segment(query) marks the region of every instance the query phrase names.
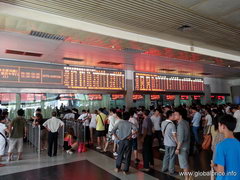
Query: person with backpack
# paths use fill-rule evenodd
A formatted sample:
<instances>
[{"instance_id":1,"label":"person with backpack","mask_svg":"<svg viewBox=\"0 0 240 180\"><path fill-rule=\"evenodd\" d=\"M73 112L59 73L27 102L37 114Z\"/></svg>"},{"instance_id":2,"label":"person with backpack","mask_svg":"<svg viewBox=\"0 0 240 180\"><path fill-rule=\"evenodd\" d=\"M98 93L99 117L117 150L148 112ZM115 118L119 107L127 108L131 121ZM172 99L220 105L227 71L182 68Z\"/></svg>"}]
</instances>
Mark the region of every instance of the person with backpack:
<instances>
[{"instance_id":1,"label":"person with backpack","mask_svg":"<svg viewBox=\"0 0 240 180\"><path fill-rule=\"evenodd\" d=\"M168 170L170 174L174 174L175 172L175 156L176 158L175 152L177 144L177 134L176 127L173 121L175 120L174 116L173 111L170 110L166 112L166 118L168 118L164 121L162 123L161 127L164 139L165 152L163 160L162 171L163 172L167 172Z\"/></svg>"}]
</instances>

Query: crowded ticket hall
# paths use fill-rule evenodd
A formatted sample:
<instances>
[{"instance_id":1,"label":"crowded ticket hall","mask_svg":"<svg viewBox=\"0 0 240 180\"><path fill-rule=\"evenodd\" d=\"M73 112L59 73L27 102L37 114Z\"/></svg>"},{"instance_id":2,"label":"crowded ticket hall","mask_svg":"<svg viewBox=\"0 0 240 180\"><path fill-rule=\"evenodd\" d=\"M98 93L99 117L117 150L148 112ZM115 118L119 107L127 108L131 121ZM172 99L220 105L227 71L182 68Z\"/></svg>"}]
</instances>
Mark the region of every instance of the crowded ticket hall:
<instances>
[{"instance_id":1,"label":"crowded ticket hall","mask_svg":"<svg viewBox=\"0 0 240 180\"><path fill-rule=\"evenodd\" d=\"M240 0L156 0L134 1L130 0L114 1L26 0L0 0L0 180L79 180L83 179L96 180L208 180L240 180Z\"/></svg>"}]
</instances>

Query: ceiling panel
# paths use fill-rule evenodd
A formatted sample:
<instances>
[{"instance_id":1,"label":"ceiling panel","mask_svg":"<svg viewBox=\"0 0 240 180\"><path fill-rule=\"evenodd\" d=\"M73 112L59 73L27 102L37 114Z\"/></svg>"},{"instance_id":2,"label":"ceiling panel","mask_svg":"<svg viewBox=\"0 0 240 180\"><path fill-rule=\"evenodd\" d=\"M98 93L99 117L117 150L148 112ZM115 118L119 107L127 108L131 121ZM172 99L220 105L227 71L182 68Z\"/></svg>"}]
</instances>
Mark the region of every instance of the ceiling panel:
<instances>
[{"instance_id":1,"label":"ceiling panel","mask_svg":"<svg viewBox=\"0 0 240 180\"><path fill-rule=\"evenodd\" d=\"M238 0L207 0L209 1L204 1L204 2L193 7L191 9L200 13L200 14L204 14L206 16L213 17L217 19L220 19L220 17L225 16L232 13L232 12L239 11L240 11L240 1Z\"/></svg>"},{"instance_id":2,"label":"ceiling panel","mask_svg":"<svg viewBox=\"0 0 240 180\"><path fill-rule=\"evenodd\" d=\"M228 22L221 23L215 19L220 12L219 10L221 7L225 14L234 9L239 8L239 0L231 0L231 6L229 1L217 0L208 1L208 0L197 1L193 0L187 1L160 0L146 1L100 1L90 0L86 1L48 0L49 1L41 0L0 0L2 2L9 3L15 5L32 9L75 19L82 20L114 28L155 37L162 37L159 33L163 32L167 34L184 38L187 38L192 41L197 40L201 42L206 42L211 45L237 51L240 51L240 29L235 24L227 25ZM191 33L187 32L181 33L179 36L178 29L179 27L187 24L192 25ZM197 9L186 9L190 6ZM179 7L185 4L187 8ZM217 2L221 2L218 7ZM204 13L200 11L204 9ZM207 41L210 37L211 41ZM205 17L209 15L211 17Z\"/></svg>"}]
</instances>

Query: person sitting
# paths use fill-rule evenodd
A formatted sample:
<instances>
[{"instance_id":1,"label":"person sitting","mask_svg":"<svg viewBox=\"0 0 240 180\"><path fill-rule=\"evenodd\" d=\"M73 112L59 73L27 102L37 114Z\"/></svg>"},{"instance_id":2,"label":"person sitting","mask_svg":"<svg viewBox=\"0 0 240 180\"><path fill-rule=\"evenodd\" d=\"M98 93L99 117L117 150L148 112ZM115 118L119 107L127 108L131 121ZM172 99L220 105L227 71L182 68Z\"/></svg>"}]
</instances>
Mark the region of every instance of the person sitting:
<instances>
[{"instance_id":1,"label":"person sitting","mask_svg":"<svg viewBox=\"0 0 240 180\"><path fill-rule=\"evenodd\" d=\"M76 136L73 136L73 137L72 141L73 139L71 146L69 147L71 148L66 151L68 154L72 154L77 151L78 147L78 143L77 138Z\"/></svg>"},{"instance_id":2,"label":"person sitting","mask_svg":"<svg viewBox=\"0 0 240 180\"><path fill-rule=\"evenodd\" d=\"M68 128L67 133L65 135L64 139L64 143L63 147L65 151L69 150L70 149L73 142L74 132L73 128Z\"/></svg>"}]
</instances>

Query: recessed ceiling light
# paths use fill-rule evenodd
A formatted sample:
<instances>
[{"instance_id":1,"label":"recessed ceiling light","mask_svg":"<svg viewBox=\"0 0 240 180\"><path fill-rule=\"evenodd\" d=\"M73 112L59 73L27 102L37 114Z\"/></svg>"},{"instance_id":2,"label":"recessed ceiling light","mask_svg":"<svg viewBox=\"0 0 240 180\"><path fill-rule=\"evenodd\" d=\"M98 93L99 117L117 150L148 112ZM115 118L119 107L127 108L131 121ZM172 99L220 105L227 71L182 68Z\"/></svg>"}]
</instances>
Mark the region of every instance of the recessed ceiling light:
<instances>
[{"instance_id":1,"label":"recessed ceiling light","mask_svg":"<svg viewBox=\"0 0 240 180\"><path fill-rule=\"evenodd\" d=\"M211 75L211 73L198 73L201 75Z\"/></svg>"}]
</instances>

